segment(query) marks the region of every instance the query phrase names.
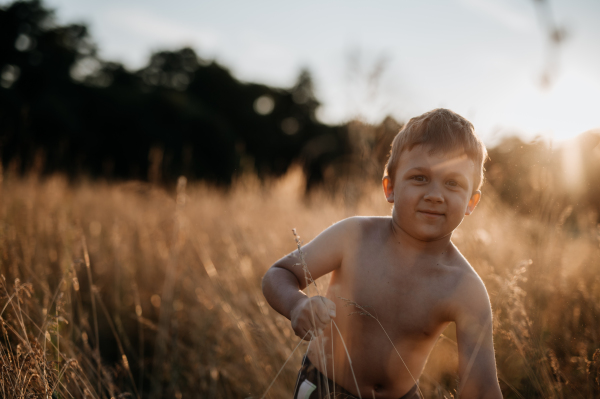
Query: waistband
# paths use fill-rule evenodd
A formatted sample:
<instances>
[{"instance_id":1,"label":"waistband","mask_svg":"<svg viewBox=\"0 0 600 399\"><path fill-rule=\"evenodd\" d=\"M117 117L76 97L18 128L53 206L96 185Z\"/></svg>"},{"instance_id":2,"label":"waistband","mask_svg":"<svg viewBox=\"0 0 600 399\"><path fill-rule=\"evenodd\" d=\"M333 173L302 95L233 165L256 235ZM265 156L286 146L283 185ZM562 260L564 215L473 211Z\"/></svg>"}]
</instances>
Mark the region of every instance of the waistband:
<instances>
[{"instance_id":1,"label":"waistband","mask_svg":"<svg viewBox=\"0 0 600 399\"><path fill-rule=\"evenodd\" d=\"M311 393L305 397L311 399L332 398L335 391L335 398L359 399L342 387L324 375L315 367L307 356L304 356L301 368L299 372L298 379L294 393L294 399L306 399L297 395L304 389L299 389L306 380L312 385ZM398 399L421 399L417 383L410 390ZM327 396L326 384L328 388L329 396Z\"/></svg>"}]
</instances>

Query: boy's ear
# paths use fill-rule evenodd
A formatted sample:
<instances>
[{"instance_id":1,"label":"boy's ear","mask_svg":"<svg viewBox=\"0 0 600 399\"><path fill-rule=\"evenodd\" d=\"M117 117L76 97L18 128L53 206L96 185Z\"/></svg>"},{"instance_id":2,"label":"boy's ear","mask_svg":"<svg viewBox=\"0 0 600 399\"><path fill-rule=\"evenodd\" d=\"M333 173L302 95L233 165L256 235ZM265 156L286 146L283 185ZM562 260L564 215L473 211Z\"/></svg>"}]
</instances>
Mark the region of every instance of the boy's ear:
<instances>
[{"instance_id":1,"label":"boy's ear","mask_svg":"<svg viewBox=\"0 0 600 399\"><path fill-rule=\"evenodd\" d=\"M394 203L394 194L393 185L390 177L388 176L384 176L383 180L382 178L382 183L385 197L386 197L387 202L392 203Z\"/></svg>"},{"instance_id":2,"label":"boy's ear","mask_svg":"<svg viewBox=\"0 0 600 399\"><path fill-rule=\"evenodd\" d=\"M477 190L472 195L467 206L465 213L465 215L470 215L473 211L479 202L481 198L481 191Z\"/></svg>"}]
</instances>

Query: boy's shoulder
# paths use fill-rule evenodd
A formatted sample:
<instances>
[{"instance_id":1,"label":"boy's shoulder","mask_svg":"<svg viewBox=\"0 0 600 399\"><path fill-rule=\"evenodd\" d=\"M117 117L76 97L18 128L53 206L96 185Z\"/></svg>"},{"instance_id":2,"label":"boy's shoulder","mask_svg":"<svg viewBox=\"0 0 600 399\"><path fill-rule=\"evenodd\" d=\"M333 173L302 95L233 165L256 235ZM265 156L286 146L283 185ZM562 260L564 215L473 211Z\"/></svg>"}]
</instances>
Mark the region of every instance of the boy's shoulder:
<instances>
[{"instance_id":1,"label":"boy's shoulder","mask_svg":"<svg viewBox=\"0 0 600 399\"><path fill-rule=\"evenodd\" d=\"M391 217L381 216L354 216L340 220L331 227L344 233L347 238L364 238L365 236L386 235L391 233L391 225L392 221ZM443 267L461 279L465 279L465 282L473 284L483 283L475 270L454 244L450 241L443 263Z\"/></svg>"},{"instance_id":2,"label":"boy's shoulder","mask_svg":"<svg viewBox=\"0 0 600 399\"><path fill-rule=\"evenodd\" d=\"M457 283L464 284L470 286L478 286L485 287L482 280L476 271L464 256L451 241L448 252L448 256L445 259L444 266L450 269L458 279Z\"/></svg>"},{"instance_id":3,"label":"boy's shoulder","mask_svg":"<svg viewBox=\"0 0 600 399\"><path fill-rule=\"evenodd\" d=\"M352 242L356 240L361 240L367 237L373 237L382 235L390 232L391 221L391 217L367 216L353 216L341 220L334 224L331 228L337 231L338 234L343 234L343 238Z\"/></svg>"},{"instance_id":4,"label":"boy's shoulder","mask_svg":"<svg viewBox=\"0 0 600 399\"><path fill-rule=\"evenodd\" d=\"M454 244L455 243L449 242L448 258L448 265L456 269L466 276L474 278L479 277L475 270L464 256Z\"/></svg>"},{"instance_id":5,"label":"boy's shoulder","mask_svg":"<svg viewBox=\"0 0 600 399\"><path fill-rule=\"evenodd\" d=\"M456 306L455 311L458 313L478 313L482 310L489 309L489 298L487 290L483 281L477 272L455 246L452 244L453 249L450 262L448 266L454 270L455 280L455 286L452 292L452 301Z\"/></svg>"}]
</instances>

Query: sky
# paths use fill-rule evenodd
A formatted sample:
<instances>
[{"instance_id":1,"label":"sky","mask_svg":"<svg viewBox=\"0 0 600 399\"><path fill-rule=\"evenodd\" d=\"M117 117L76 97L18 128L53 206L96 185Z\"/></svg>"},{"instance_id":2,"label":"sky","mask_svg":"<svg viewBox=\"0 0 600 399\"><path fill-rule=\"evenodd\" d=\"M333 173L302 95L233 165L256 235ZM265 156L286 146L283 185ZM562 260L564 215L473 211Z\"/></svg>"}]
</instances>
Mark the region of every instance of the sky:
<instances>
[{"instance_id":1,"label":"sky","mask_svg":"<svg viewBox=\"0 0 600 399\"><path fill-rule=\"evenodd\" d=\"M436 107L450 108L472 121L477 131L487 144L492 144L504 135L519 134L527 140L539 136L559 142L600 126L600 0L547 0L555 26L566 29L566 38L553 54L540 13L535 0L362 0L306 0L299 2L268 0L169 0L46 0L44 4L55 9L58 23L86 22L103 59L121 62L133 70L144 66L153 51L192 46L203 59L215 60L228 68L240 80L290 88L303 68L308 68L314 79L317 97L322 103L317 116L325 123L340 123L356 118L376 124L389 114L402 122ZM554 69L548 86L541 85L542 72L551 64ZM557 62L548 63L550 53Z\"/></svg>"}]
</instances>

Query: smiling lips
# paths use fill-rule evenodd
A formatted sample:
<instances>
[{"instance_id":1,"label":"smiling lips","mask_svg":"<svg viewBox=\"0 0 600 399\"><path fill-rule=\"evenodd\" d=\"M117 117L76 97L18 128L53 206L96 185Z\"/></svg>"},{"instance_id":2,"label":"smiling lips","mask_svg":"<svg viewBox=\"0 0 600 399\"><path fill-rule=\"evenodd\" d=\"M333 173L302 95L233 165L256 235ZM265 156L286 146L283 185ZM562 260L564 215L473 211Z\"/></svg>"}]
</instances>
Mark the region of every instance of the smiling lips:
<instances>
[{"instance_id":1,"label":"smiling lips","mask_svg":"<svg viewBox=\"0 0 600 399\"><path fill-rule=\"evenodd\" d=\"M444 216L444 213L436 211L430 210L419 210L417 212L428 218L436 219L440 217Z\"/></svg>"}]
</instances>

